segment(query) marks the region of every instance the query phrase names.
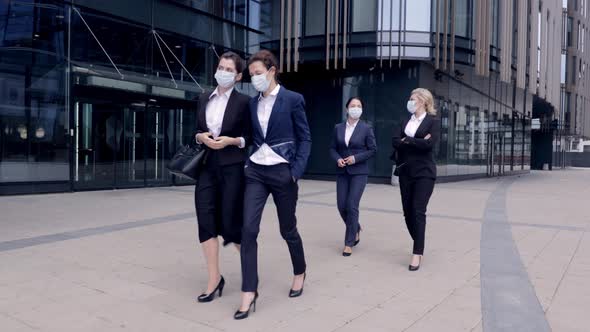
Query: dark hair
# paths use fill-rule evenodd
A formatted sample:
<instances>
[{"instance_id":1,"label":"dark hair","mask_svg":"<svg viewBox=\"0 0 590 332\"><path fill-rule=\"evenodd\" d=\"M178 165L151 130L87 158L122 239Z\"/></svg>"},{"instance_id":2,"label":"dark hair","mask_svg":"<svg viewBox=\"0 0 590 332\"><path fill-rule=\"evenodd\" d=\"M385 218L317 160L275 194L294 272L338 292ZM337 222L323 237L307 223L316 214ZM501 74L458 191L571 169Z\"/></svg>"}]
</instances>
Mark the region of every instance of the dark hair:
<instances>
[{"instance_id":1,"label":"dark hair","mask_svg":"<svg viewBox=\"0 0 590 332\"><path fill-rule=\"evenodd\" d=\"M364 103L360 98L361 97L351 97L347 102L346 104L346 108L348 108L351 102L356 99L357 100L361 103L361 107L362 105L363 107Z\"/></svg>"},{"instance_id":2,"label":"dark hair","mask_svg":"<svg viewBox=\"0 0 590 332\"><path fill-rule=\"evenodd\" d=\"M244 60L237 54L233 52L229 51L224 53L220 56L220 60L225 59L232 60L234 63L238 74L242 73L244 69Z\"/></svg>"},{"instance_id":3,"label":"dark hair","mask_svg":"<svg viewBox=\"0 0 590 332\"><path fill-rule=\"evenodd\" d=\"M263 63L269 71L271 67L275 67L276 71L275 72L275 79L278 79L279 69L279 67L277 59L274 55L274 54L267 50L261 50L251 56L248 61L248 66L249 66L253 63L259 61Z\"/></svg>"}]
</instances>

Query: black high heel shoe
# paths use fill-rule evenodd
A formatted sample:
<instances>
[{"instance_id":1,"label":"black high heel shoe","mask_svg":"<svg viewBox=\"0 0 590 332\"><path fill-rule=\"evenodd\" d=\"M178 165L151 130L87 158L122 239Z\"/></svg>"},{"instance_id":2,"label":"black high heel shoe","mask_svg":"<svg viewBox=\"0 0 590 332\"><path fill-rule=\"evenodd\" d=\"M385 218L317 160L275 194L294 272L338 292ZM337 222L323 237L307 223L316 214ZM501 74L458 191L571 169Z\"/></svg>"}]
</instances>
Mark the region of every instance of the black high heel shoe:
<instances>
[{"instance_id":1,"label":"black high heel shoe","mask_svg":"<svg viewBox=\"0 0 590 332\"><path fill-rule=\"evenodd\" d=\"M351 252L347 252L343 250L342 255L342 256L347 257L348 257L352 255L352 251ZM352 250L352 246L351 249Z\"/></svg>"},{"instance_id":2,"label":"black high heel shoe","mask_svg":"<svg viewBox=\"0 0 590 332\"><path fill-rule=\"evenodd\" d=\"M297 290L295 290L291 289L289 293L289 297L291 298L298 297L302 295L305 281L306 277L306 273L304 273L303 282L301 289Z\"/></svg>"},{"instance_id":3,"label":"black high heel shoe","mask_svg":"<svg viewBox=\"0 0 590 332\"><path fill-rule=\"evenodd\" d=\"M410 264L409 267L409 271L415 271L419 270L422 258L422 256L420 256L419 259L419 264L416 266L414 266Z\"/></svg>"},{"instance_id":4,"label":"black high heel shoe","mask_svg":"<svg viewBox=\"0 0 590 332\"><path fill-rule=\"evenodd\" d=\"M353 247L358 245L360 242L360 229L358 233L357 234L357 238L359 239L355 240Z\"/></svg>"},{"instance_id":5,"label":"black high heel shoe","mask_svg":"<svg viewBox=\"0 0 590 332\"><path fill-rule=\"evenodd\" d=\"M256 303L258 296L259 296L257 291L255 292L255 296L254 298L250 304L247 311L242 311L238 310L234 315L234 319L239 320L241 320L247 318L249 315L251 309L254 313L256 310Z\"/></svg>"},{"instance_id":6,"label":"black high heel shoe","mask_svg":"<svg viewBox=\"0 0 590 332\"><path fill-rule=\"evenodd\" d=\"M218 284L214 290L209 294L202 293L197 299L199 303L204 303L213 301L215 297L215 294L218 290L219 294L219 297L221 297L225 283L223 276L221 276L221 278Z\"/></svg>"}]
</instances>

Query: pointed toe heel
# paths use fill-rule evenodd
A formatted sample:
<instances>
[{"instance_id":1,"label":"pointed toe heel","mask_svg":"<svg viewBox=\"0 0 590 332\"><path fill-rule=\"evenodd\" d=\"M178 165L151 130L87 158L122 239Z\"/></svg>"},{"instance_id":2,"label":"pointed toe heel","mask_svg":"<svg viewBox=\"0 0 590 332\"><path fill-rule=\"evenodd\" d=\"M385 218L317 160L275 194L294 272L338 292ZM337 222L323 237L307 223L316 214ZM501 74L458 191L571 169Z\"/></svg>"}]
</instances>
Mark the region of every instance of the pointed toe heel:
<instances>
[{"instance_id":1,"label":"pointed toe heel","mask_svg":"<svg viewBox=\"0 0 590 332\"><path fill-rule=\"evenodd\" d=\"M304 287L304 284L303 284L301 288L302 289L296 290L291 289L289 293L289 297L292 298L298 297L302 295ZM305 284L306 274L305 272L303 282Z\"/></svg>"},{"instance_id":2,"label":"pointed toe heel","mask_svg":"<svg viewBox=\"0 0 590 332\"><path fill-rule=\"evenodd\" d=\"M239 310L235 312L234 317L235 320L241 320L245 319L249 317L250 311L255 312L256 312L256 303L258 296L259 296L257 291L254 298L250 304L247 311L241 311Z\"/></svg>"},{"instance_id":3,"label":"pointed toe heel","mask_svg":"<svg viewBox=\"0 0 590 332\"><path fill-rule=\"evenodd\" d=\"M204 293L199 296L198 295L197 301L200 303L205 303L213 301L215 299L215 295L218 291L218 296L221 297L223 292L223 289L225 285L225 281L222 275L220 281L215 289L210 294L206 294Z\"/></svg>"}]
</instances>

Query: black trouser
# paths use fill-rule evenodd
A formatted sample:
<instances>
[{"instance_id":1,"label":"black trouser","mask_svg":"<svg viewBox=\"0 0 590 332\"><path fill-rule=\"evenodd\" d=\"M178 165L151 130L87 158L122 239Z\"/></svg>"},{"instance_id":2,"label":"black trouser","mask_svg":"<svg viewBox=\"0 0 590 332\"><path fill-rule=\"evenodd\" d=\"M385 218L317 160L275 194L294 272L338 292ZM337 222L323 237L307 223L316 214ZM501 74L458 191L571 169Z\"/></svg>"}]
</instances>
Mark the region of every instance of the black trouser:
<instances>
[{"instance_id":1,"label":"black trouser","mask_svg":"<svg viewBox=\"0 0 590 332\"><path fill-rule=\"evenodd\" d=\"M215 152L211 153L208 158L207 162L200 174L195 189L195 204L198 223L199 239L201 243L218 236L222 236L224 240L224 245L231 243L241 244L241 230L243 222L243 198L244 186L243 163L239 163L225 166L219 166Z\"/></svg>"},{"instance_id":2,"label":"black trouser","mask_svg":"<svg viewBox=\"0 0 590 332\"><path fill-rule=\"evenodd\" d=\"M339 212L346 226L345 239L345 246L353 247L357 235L360 230L359 217L359 206L361 198L367 183L368 175L364 174L359 175L341 174L337 178L337 204Z\"/></svg>"},{"instance_id":3,"label":"black trouser","mask_svg":"<svg viewBox=\"0 0 590 332\"><path fill-rule=\"evenodd\" d=\"M280 232L288 246L295 276L305 272L306 266L302 241L296 226L297 222L295 214L298 195L298 185L293 181L288 163L271 166L262 166L249 162L245 168L246 186L244 201L244 224L242 230L241 260L242 268L242 292L253 292L257 290L258 284L257 261L257 237L259 233L262 213L269 194L272 194L274 203L276 207L279 221Z\"/></svg>"},{"instance_id":4,"label":"black trouser","mask_svg":"<svg viewBox=\"0 0 590 332\"><path fill-rule=\"evenodd\" d=\"M426 218L426 212L428 203L433 191L435 180L431 178L415 178L404 175L400 175L399 180L404 216L408 230L414 242L413 247L413 254L418 255L423 255L424 249Z\"/></svg>"}]
</instances>

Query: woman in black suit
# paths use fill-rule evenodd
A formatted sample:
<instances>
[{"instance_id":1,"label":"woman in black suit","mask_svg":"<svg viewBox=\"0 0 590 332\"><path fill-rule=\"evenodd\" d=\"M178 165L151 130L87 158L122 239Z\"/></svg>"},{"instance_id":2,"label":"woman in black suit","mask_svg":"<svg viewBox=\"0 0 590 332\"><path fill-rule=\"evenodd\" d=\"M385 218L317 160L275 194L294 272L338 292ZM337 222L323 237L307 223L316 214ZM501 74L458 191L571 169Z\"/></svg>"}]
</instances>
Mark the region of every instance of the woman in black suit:
<instances>
[{"instance_id":1,"label":"woman in black suit","mask_svg":"<svg viewBox=\"0 0 590 332\"><path fill-rule=\"evenodd\" d=\"M222 237L224 246L232 242L239 248L241 238L243 194L245 185L243 169L246 158L246 142L250 140L249 97L238 92L234 87L235 83L241 80L244 67L243 60L234 52L226 52L220 58L215 76L218 86L212 93L200 95L197 113L197 132L195 136L197 143L207 145L208 151L205 166L199 175L195 189L195 205L198 223L198 235L206 259L209 276L207 290L197 298L198 302L211 302L218 292L221 297L225 282L219 268L219 245L218 236Z\"/></svg>"},{"instance_id":2,"label":"woman in black suit","mask_svg":"<svg viewBox=\"0 0 590 332\"><path fill-rule=\"evenodd\" d=\"M367 183L369 170L368 165L368 160L375 155L377 149L375 137L372 127L360 119L362 112L362 101L357 97L352 97L346 104L348 116L346 122L335 125L330 148L330 154L340 170L337 179L337 204L339 212L346 226L343 256L347 257L352 255L352 248L360 242L359 233L361 229L359 222L359 203Z\"/></svg>"},{"instance_id":3,"label":"woman in black suit","mask_svg":"<svg viewBox=\"0 0 590 332\"><path fill-rule=\"evenodd\" d=\"M426 89L419 88L412 91L411 97L407 104L407 109L412 115L403 121L401 126L394 134L392 141L398 174L404 215L407 227L414 242L412 259L409 268L411 272L419 269L424 249L425 230L427 205L433 192L436 176L436 167L434 159L433 150L439 139L440 123L435 116L434 102L432 94Z\"/></svg>"}]
</instances>

